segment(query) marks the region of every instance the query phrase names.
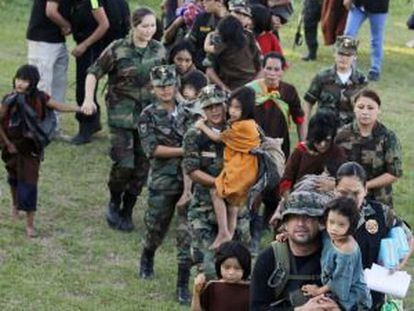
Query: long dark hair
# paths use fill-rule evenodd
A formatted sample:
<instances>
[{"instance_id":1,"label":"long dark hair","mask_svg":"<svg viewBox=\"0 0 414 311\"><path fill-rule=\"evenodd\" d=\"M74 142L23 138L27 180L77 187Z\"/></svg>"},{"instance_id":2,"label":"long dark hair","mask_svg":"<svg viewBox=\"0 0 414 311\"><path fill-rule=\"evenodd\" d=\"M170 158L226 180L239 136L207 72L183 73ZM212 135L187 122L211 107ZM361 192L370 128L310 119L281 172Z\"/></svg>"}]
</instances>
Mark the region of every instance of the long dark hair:
<instances>
[{"instance_id":1,"label":"long dark hair","mask_svg":"<svg viewBox=\"0 0 414 311\"><path fill-rule=\"evenodd\" d=\"M22 80L29 81L28 94L32 98L36 93L38 91L37 87L40 80L40 74L37 67L33 65L25 64L18 68L15 75L13 79L13 88L15 88L15 81L17 78Z\"/></svg>"},{"instance_id":2,"label":"long dark hair","mask_svg":"<svg viewBox=\"0 0 414 311\"><path fill-rule=\"evenodd\" d=\"M261 34L263 31L268 32L266 31L271 31L271 24L272 26L271 19L271 15L269 10L266 6L259 4L255 4L251 6L252 19L253 23L253 29L256 36Z\"/></svg>"},{"instance_id":3,"label":"long dark hair","mask_svg":"<svg viewBox=\"0 0 414 311\"><path fill-rule=\"evenodd\" d=\"M251 272L251 255L248 249L239 242L234 241L230 241L224 243L219 247L215 256L215 267L216 273L219 279L223 278L222 277L221 272L221 266L223 262L229 258L236 258L243 270L243 275L242 279L246 281L249 277Z\"/></svg>"},{"instance_id":4,"label":"long dark hair","mask_svg":"<svg viewBox=\"0 0 414 311\"><path fill-rule=\"evenodd\" d=\"M248 87L245 86L235 90L230 96L228 103L231 105L231 100L235 99L240 103L242 112L241 119L241 120L254 119L255 94L255 92L252 88Z\"/></svg>"},{"instance_id":5,"label":"long dark hair","mask_svg":"<svg viewBox=\"0 0 414 311\"><path fill-rule=\"evenodd\" d=\"M170 64L174 64L174 59L177 54L182 51L187 51L191 56L194 63L194 48L193 44L189 41L185 40L180 40L182 41L179 41L175 44L172 47L169 53L168 62Z\"/></svg>"},{"instance_id":6,"label":"long dark hair","mask_svg":"<svg viewBox=\"0 0 414 311\"><path fill-rule=\"evenodd\" d=\"M239 20L235 17L231 15L229 15L220 20L217 26L218 32L223 43L229 46L234 46L240 49L246 45L247 41L244 32L243 26Z\"/></svg>"},{"instance_id":7,"label":"long dark hair","mask_svg":"<svg viewBox=\"0 0 414 311\"><path fill-rule=\"evenodd\" d=\"M360 217L360 213L356 202L353 198L347 197L338 197L327 203L324 215L325 224L327 225L326 222L330 211L333 211L345 217L349 220L350 225L346 233L348 235L354 234L357 228Z\"/></svg>"}]
</instances>

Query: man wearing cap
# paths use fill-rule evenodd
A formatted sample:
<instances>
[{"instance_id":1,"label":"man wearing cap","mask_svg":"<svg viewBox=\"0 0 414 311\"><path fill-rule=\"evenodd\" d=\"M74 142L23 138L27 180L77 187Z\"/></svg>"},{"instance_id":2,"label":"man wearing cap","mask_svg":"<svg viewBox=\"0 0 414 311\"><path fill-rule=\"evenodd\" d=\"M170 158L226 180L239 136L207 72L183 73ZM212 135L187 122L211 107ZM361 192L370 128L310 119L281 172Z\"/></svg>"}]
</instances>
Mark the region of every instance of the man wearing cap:
<instances>
[{"instance_id":1,"label":"man wearing cap","mask_svg":"<svg viewBox=\"0 0 414 311\"><path fill-rule=\"evenodd\" d=\"M283 226L287 236L287 242L273 242L271 247L264 250L258 257L253 270L251 285L251 291L250 310L321 310L340 310L336 304L331 299L319 296L306 300L302 294L301 287L305 284L320 284L320 275L321 271L320 260L322 246L320 236L320 220L324 212L323 207L313 192L297 192L291 194L285 205L285 209L282 215Z\"/></svg>"},{"instance_id":2,"label":"man wearing cap","mask_svg":"<svg viewBox=\"0 0 414 311\"><path fill-rule=\"evenodd\" d=\"M183 167L194 183L193 199L189 208L188 217L191 227L193 238L193 246L201 250L203 257L203 261L200 270L206 274L207 278L215 278L214 257L214 252L208 248L214 241L217 235L218 229L216 217L210 195L210 188L214 186L215 179L221 171L223 164L223 144L212 140L203 133L192 127L186 133L183 144L184 152ZM216 131L220 132L225 127L225 102L228 98L228 94L215 85L208 85L202 89L200 97L201 106L205 114L207 126ZM249 241L249 219L247 210L244 210L239 213L235 236L235 239L241 240L247 245Z\"/></svg>"},{"instance_id":3,"label":"man wearing cap","mask_svg":"<svg viewBox=\"0 0 414 311\"><path fill-rule=\"evenodd\" d=\"M138 128L143 149L150 162L150 172L148 182L148 207L145 213L144 220L146 231L144 239L144 247L141 255L139 276L144 279L149 279L153 277L154 253L161 244L166 234L174 213L176 204L183 192L183 175L181 169L181 163L183 152L182 143L183 135L181 129L183 125L187 126L193 121L191 117L175 99L176 87L177 80L175 66L171 65L155 66L151 72L151 79L155 100L143 110L138 120ZM190 275L191 261L190 249L191 237L187 224L187 211L184 207L177 210L177 258L178 264L177 295L178 301L182 304L188 304L190 299L188 285Z\"/></svg>"},{"instance_id":4,"label":"man wearing cap","mask_svg":"<svg viewBox=\"0 0 414 311\"><path fill-rule=\"evenodd\" d=\"M360 91L367 86L368 82L364 74L360 71L352 67L356 59L358 41L348 36L341 36L337 38L335 56L335 65L330 68L324 69L317 74L313 79L309 88L304 97L305 101L304 107L305 117L305 126L306 130L314 103L318 102L318 109L326 109L335 113L338 119L338 128L351 122L354 118L353 113L352 99Z\"/></svg>"}]
</instances>

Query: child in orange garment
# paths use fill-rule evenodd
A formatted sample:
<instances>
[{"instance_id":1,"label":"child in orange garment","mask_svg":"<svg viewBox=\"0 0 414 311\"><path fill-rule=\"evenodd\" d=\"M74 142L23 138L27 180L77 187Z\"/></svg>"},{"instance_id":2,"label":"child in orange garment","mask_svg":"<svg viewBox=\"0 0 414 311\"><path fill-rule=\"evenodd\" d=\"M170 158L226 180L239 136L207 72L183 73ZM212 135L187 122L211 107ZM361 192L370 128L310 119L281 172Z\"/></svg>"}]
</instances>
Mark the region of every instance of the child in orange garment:
<instances>
[{"instance_id":1,"label":"child in orange garment","mask_svg":"<svg viewBox=\"0 0 414 311\"><path fill-rule=\"evenodd\" d=\"M243 87L233 92L230 97L228 110L229 120L229 127L221 133L217 133L213 131L201 120L196 123L196 127L202 131L211 139L215 141L221 141L225 144L224 155L224 165L221 173L215 180L215 187L210 192L217 220L218 228L218 233L216 238L210 248L217 249L222 243L232 239L237 223L237 216L239 210L245 202L250 188L256 181L258 172L258 158L249 152L260 145L260 136L253 114L255 102L255 93L251 88Z\"/></svg>"}]
</instances>

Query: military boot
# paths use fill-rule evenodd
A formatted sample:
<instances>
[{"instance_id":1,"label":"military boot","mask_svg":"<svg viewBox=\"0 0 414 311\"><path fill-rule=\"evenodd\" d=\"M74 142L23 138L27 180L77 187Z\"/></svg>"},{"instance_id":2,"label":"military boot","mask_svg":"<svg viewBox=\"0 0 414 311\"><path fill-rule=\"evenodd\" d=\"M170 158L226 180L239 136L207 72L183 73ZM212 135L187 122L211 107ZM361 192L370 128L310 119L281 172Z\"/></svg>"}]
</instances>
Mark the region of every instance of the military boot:
<instances>
[{"instance_id":1,"label":"military boot","mask_svg":"<svg viewBox=\"0 0 414 311\"><path fill-rule=\"evenodd\" d=\"M153 277L154 273L154 257L155 251L144 249L141 255L140 262L140 264L139 277L143 279L150 279Z\"/></svg>"},{"instance_id":2,"label":"military boot","mask_svg":"<svg viewBox=\"0 0 414 311\"><path fill-rule=\"evenodd\" d=\"M111 190L111 196L108 205L106 213L106 219L108 223L108 225L114 229L118 229L118 227L120 223L120 217L119 212L120 214L120 209L122 194L121 192L112 192Z\"/></svg>"},{"instance_id":3,"label":"military boot","mask_svg":"<svg viewBox=\"0 0 414 311\"><path fill-rule=\"evenodd\" d=\"M179 264L178 267L177 282L177 286L176 293L179 304L184 305L189 305L191 300L191 297L189 289L189 285L190 271L191 265L189 264Z\"/></svg>"},{"instance_id":4,"label":"military boot","mask_svg":"<svg viewBox=\"0 0 414 311\"><path fill-rule=\"evenodd\" d=\"M135 227L132 220L132 215L133 209L137 200L137 196L131 194L127 192L125 192L123 198L123 207L121 211L121 218L119 228L119 230L129 232L133 231Z\"/></svg>"},{"instance_id":5,"label":"military boot","mask_svg":"<svg viewBox=\"0 0 414 311\"><path fill-rule=\"evenodd\" d=\"M91 142L91 136L95 133L101 130L102 128L99 118L99 116L98 116L92 121L80 121L79 126L79 130L78 134L74 137L72 138L71 143L75 145L80 145L85 144Z\"/></svg>"}]
</instances>

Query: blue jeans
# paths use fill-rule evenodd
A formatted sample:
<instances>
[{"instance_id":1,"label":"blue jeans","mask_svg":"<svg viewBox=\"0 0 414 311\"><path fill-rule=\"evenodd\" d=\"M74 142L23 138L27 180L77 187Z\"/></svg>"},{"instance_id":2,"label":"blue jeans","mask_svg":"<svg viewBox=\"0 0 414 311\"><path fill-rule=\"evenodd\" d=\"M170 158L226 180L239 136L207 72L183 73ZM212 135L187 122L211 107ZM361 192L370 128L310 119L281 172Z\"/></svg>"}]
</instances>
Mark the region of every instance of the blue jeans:
<instances>
[{"instance_id":1,"label":"blue jeans","mask_svg":"<svg viewBox=\"0 0 414 311\"><path fill-rule=\"evenodd\" d=\"M380 73L383 57L383 50L384 38L385 26L388 13L371 13L354 6L349 12L345 29L344 34L352 37L356 38L360 27L364 21L368 18L370 24L371 38L371 67L370 72Z\"/></svg>"}]
</instances>

